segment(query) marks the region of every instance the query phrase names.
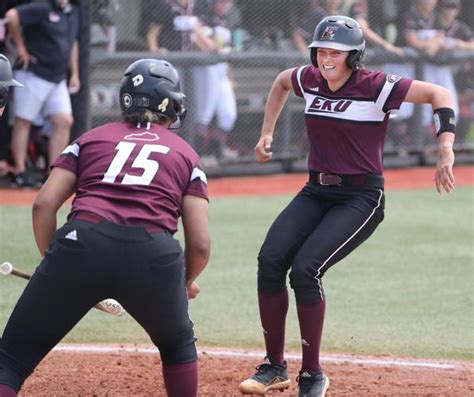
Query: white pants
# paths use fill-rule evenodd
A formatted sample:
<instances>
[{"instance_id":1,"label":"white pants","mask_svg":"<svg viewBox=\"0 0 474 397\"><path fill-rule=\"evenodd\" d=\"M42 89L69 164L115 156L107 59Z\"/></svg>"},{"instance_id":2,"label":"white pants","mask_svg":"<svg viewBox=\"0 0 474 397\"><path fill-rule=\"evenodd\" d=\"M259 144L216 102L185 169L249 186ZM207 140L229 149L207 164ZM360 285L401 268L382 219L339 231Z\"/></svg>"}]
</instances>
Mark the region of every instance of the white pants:
<instances>
[{"instance_id":1,"label":"white pants","mask_svg":"<svg viewBox=\"0 0 474 397\"><path fill-rule=\"evenodd\" d=\"M31 122L53 115L60 114L72 114L71 102L66 81L66 79L58 83L54 83L43 79L28 71L20 70L15 70L14 75L15 79L24 84L24 87L15 87L13 103L13 111L15 116Z\"/></svg>"},{"instance_id":2,"label":"white pants","mask_svg":"<svg viewBox=\"0 0 474 397\"><path fill-rule=\"evenodd\" d=\"M458 117L459 107L457 93L452 72L449 66L443 66L425 63L423 67L423 81L439 85L448 89L451 93L453 100L453 108L457 117ZM411 64L386 64L384 67L385 72L395 74L399 76L414 79L415 77L415 66ZM404 102L401 106L399 110L391 112L399 118L397 119L404 120L410 118L413 114L415 104ZM422 105L422 125L427 126L431 124L433 120L433 110L431 105Z\"/></svg>"},{"instance_id":3,"label":"white pants","mask_svg":"<svg viewBox=\"0 0 474 397\"><path fill-rule=\"evenodd\" d=\"M200 66L193 68L194 91L196 100L196 122L200 124L209 125L214 116L217 115L217 126L224 131L230 131L234 126L237 116L237 107L235 95L231 82L228 76L228 64L224 63L219 63L212 65Z\"/></svg>"}]
</instances>

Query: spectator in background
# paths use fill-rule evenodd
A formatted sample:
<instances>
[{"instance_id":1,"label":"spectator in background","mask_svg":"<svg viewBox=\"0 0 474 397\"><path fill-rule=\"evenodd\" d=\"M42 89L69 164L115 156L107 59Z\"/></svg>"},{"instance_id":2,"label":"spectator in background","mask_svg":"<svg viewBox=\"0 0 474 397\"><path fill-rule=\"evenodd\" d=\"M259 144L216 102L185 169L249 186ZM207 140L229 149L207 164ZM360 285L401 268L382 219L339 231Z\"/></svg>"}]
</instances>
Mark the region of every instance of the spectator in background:
<instances>
[{"instance_id":1,"label":"spectator in background","mask_svg":"<svg viewBox=\"0 0 474 397\"><path fill-rule=\"evenodd\" d=\"M421 78L427 82L443 86L449 89L453 97L453 106L456 116L459 112L457 93L452 72L449 65L439 65L429 62L445 49L445 33L435 27L436 16L435 11L439 0L416 0L410 8L400 13L396 45L406 47L410 47L418 51L425 57L426 61L423 65ZM406 145L412 144L412 138L408 131L406 120L413 116L414 105L410 103L404 103L394 114L396 123L393 128L395 132L394 138ZM415 78L415 64L409 63L405 64L387 64L384 69L388 72L405 76L409 78ZM422 124L427 131L431 131L432 121L432 113L430 107L423 104Z\"/></svg>"},{"instance_id":2,"label":"spectator in background","mask_svg":"<svg viewBox=\"0 0 474 397\"><path fill-rule=\"evenodd\" d=\"M196 116L196 149L201 155L210 154L211 149L217 149L217 156L221 159L235 159L239 153L231 148L228 141L229 135L234 126L237 116L237 103L229 74L230 68L226 62L219 62L208 65L201 65L193 68L195 86L194 91L197 105L200 110ZM200 50L211 53L229 53L232 48L232 34L240 25L240 13L234 6L234 0L212 0L210 13L199 15L201 26L195 36L196 45ZM216 115L216 124L211 130L210 125Z\"/></svg>"},{"instance_id":3,"label":"spectator in background","mask_svg":"<svg viewBox=\"0 0 474 397\"><path fill-rule=\"evenodd\" d=\"M0 53L0 118L1 120L5 109L8 104L9 100L9 87L15 86L22 87L23 85L17 81L12 78L12 70L11 65L7 57ZM0 176L4 176L11 171L10 166L8 163L8 144L3 145L5 142L3 134L7 131L0 131L1 136L0 137L2 144L2 149L0 152Z\"/></svg>"},{"instance_id":4,"label":"spectator in background","mask_svg":"<svg viewBox=\"0 0 474 397\"><path fill-rule=\"evenodd\" d=\"M461 2L458 0L440 0L435 22L435 28L444 33L443 50L461 49L469 51L474 51L474 36L470 27L457 19L461 9ZM472 60L458 66L460 68L454 72L455 80L458 92L459 106L458 137L458 142L464 142L469 130L470 126L474 119L474 73Z\"/></svg>"},{"instance_id":5,"label":"spectator in background","mask_svg":"<svg viewBox=\"0 0 474 397\"><path fill-rule=\"evenodd\" d=\"M341 15L342 13L341 8L343 4L343 0L311 0L309 12L304 15L300 25L293 32L292 36L295 47L305 55L309 54L308 46L311 41L314 30L314 26L325 17L329 15Z\"/></svg>"},{"instance_id":6,"label":"spectator in background","mask_svg":"<svg viewBox=\"0 0 474 397\"><path fill-rule=\"evenodd\" d=\"M368 43L376 47L380 47L389 52L395 54L399 56L403 56L403 49L399 47L394 46L393 44L386 40L378 34L370 27L368 19L368 9L367 0L357 0L350 6L349 16L356 20L360 25L363 31L365 37Z\"/></svg>"},{"instance_id":7,"label":"spectator in background","mask_svg":"<svg viewBox=\"0 0 474 397\"><path fill-rule=\"evenodd\" d=\"M9 101L9 88L15 86L20 87L24 86L12 77L12 70L11 65L8 59L4 54L0 54L0 119L3 115L3 113Z\"/></svg>"},{"instance_id":8,"label":"spectator in background","mask_svg":"<svg viewBox=\"0 0 474 397\"><path fill-rule=\"evenodd\" d=\"M119 0L96 0L91 3L93 8L91 13L92 23L96 23L101 28L107 39L107 45L106 50L110 55L116 51L117 36L116 21L116 15L120 8Z\"/></svg>"},{"instance_id":9,"label":"spectator in background","mask_svg":"<svg viewBox=\"0 0 474 397\"><path fill-rule=\"evenodd\" d=\"M5 106L2 111L5 116L0 118L0 178L11 172L11 168L8 161L10 149L10 130L8 120L8 106ZM7 31L6 30L4 16L6 11L10 8L14 6L13 1L8 0L0 2L0 53L6 53L5 48L5 43Z\"/></svg>"},{"instance_id":10,"label":"spectator in background","mask_svg":"<svg viewBox=\"0 0 474 397\"><path fill-rule=\"evenodd\" d=\"M147 28L146 37L148 50L155 54L165 54L169 51L188 51L194 48L191 37L199 23L196 13L203 13L207 10L208 0L195 1L191 0L145 0L143 11L143 19L144 23Z\"/></svg>"},{"instance_id":11,"label":"spectator in background","mask_svg":"<svg viewBox=\"0 0 474 397\"><path fill-rule=\"evenodd\" d=\"M41 114L51 123L52 131L48 146L49 164L52 164L69 142L71 128L73 121L70 94L78 93L80 87L78 58L79 8L67 0L49 0L42 2L35 2L10 9L6 14L9 31L18 52L17 67L14 77L25 85L24 89L15 91L14 104L15 119L12 136L12 150L15 173L13 181L17 187L33 187L39 184L33 177L26 172L26 162L28 141L32 122ZM66 78L70 71L69 88Z\"/></svg>"},{"instance_id":12,"label":"spectator in background","mask_svg":"<svg viewBox=\"0 0 474 397\"><path fill-rule=\"evenodd\" d=\"M457 19L461 9L461 4L460 0L440 0L438 11L436 14L435 25L435 29L443 33L442 50L462 49L474 51L474 46L473 33L470 27Z\"/></svg>"}]
</instances>

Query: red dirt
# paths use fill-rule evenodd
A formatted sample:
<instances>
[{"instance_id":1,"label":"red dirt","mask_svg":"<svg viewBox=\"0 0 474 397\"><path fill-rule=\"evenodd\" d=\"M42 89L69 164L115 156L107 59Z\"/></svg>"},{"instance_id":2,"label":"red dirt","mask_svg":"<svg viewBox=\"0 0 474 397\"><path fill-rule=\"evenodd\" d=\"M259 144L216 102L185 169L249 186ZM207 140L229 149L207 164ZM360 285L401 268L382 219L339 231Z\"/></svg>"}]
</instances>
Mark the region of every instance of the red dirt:
<instances>
[{"instance_id":1,"label":"red dirt","mask_svg":"<svg viewBox=\"0 0 474 397\"><path fill-rule=\"evenodd\" d=\"M25 383L20 395L37 397L56 396L147 396L166 396L162 380L160 360L156 355L135 353L85 353L53 352L42 362L33 375ZM327 396L451 396L467 397L474 394L473 366L469 364L460 364L454 369L439 369L364 365L349 362L338 364L322 362L331 382ZM236 386L254 371L259 359L239 358L223 358L204 354L199 357L200 379L199 396L225 397L240 396ZM295 380L301 362L289 359L289 373L292 380L292 385L288 392L271 394L280 397L297 396L297 388Z\"/></svg>"},{"instance_id":2,"label":"red dirt","mask_svg":"<svg viewBox=\"0 0 474 397\"><path fill-rule=\"evenodd\" d=\"M57 351L50 353L26 382L19 396L49 396L165 396L158 356L138 353L77 353ZM328 396L464 396L474 395L474 364L465 362L457 363L455 369L436 369L423 367L377 366L366 364L356 364L349 361L343 363L323 362L324 368L331 380ZM238 383L254 372L259 359L218 357L202 354L200 358L200 396L227 397L240 395L236 388ZM285 194L295 194L306 181L306 174L292 174L252 177L213 179L209 181L210 197ZM434 168L386 170L386 189L433 187ZM31 205L37 192L33 190L0 190L0 205ZM456 186L474 186L474 166L459 166L455 168ZM279 396L295 396L297 392L295 380L299 366L299 361L289 360L289 371L293 382L289 392L275 394Z\"/></svg>"}]
</instances>

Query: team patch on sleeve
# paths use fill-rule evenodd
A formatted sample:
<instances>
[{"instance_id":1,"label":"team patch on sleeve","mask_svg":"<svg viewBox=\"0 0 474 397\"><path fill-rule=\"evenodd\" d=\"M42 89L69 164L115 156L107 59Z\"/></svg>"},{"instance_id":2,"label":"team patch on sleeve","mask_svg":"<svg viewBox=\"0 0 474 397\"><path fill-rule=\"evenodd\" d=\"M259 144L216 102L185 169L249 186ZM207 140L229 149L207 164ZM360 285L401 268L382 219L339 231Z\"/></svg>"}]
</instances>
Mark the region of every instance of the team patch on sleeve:
<instances>
[{"instance_id":1,"label":"team patch on sleeve","mask_svg":"<svg viewBox=\"0 0 474 397\"><path fill-rule=\"evenodd\" d=\"M392 74L388 74L386 75L386 79L389 83L393 84L401 80L401 76L396 75Z\"/></svg>"},{"instance_id":2,"label":"team patch on sleeve","mask_svg":"<svg viewBox=\"0 0 474 397\"><path fill-rule=\"evenodd\" d=\"M196 179L200 179L203 182L207 184L207 178L205 172L200 169L196 167L195 167L192 172L191 176L190 181L192 181Z\"/></svg>"},{"instance_id":3,"label":"team patch on sleeve","mask_svg":"<svg viewBox=\"0 0 474 397\"><path fill-rule=\"evenodd\" d=\"M76 143L69 145L65 148L61 154L65 155L70 153L77 157L79 156L80 146Z\"/></svg>"}]
</instances>

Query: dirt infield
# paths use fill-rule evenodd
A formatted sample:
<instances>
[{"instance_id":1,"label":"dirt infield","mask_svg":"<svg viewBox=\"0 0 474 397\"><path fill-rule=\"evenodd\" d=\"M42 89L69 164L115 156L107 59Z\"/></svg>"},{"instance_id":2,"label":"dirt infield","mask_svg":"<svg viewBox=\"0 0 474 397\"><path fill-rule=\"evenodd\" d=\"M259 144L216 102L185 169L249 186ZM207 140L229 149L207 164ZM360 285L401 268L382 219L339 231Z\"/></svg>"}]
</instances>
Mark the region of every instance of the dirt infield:
<instances>
[{"instance_id":1,"label":"dirt infield","mask_svg":"<svg viewBox=\"0 0 474 397\"><path fill-rule=\"evenodd\" d=\"M71 352L55 351L50 353L26 382L19 396L115 396L165 396L161 375L159 355L140 352ZM354 357L338 362L325 358L322 364L332 382L327 396L474 396L474 364L465 362L452 362L446 367L382 363L375 364L367 360ZM200 355L200 396L213 396L217 397L240 396L236 388L239 382L255 371L260 358L219 356L205 352ZM209 181L210 197L285 194L295 194L305 182L306 174L291 174L254 177L213 179ZM433 187L434 168L388 170L385 175L387 189ZM34 190L8 190L0 190L0 205L31 205L36 194ZM474 186L474 166L460 166L455 169L457 186ZM289 359L289 370L293 383L288 393L276 393L277 396L297 396L295 377L299 369L299 360Z\"/></svg>"},{"instance_id":2,"label":"dirt infield","mask_svg":"<svg viewBox=\"0 0 474 397\"><path fill-rule=\"evenodd\" d=\"M24 385L21 396L49 397L54 396L112 396L117 397L144 396L166 396L162 380L160 360L157 355L140 353L86 353L52 352L40 365ZM468 364L453 363L452 368L443 369L409 366L359 364L349 361L338 363L323 361L324 369L330 378L331 384L327 396L454 396L465 397L474 395L473 365ZM241 395L236 388L243 379L254 372L254 368L258 362L258 358L226 358L204 353L199 357L200 379L199 396L228 397ZM269 394L284 397L297 395L297 386L295 380L299 367L299 361L293 359L288 361L292 385L288 392Z\"/></svg>"}]
</instances>

